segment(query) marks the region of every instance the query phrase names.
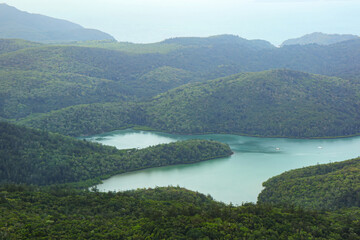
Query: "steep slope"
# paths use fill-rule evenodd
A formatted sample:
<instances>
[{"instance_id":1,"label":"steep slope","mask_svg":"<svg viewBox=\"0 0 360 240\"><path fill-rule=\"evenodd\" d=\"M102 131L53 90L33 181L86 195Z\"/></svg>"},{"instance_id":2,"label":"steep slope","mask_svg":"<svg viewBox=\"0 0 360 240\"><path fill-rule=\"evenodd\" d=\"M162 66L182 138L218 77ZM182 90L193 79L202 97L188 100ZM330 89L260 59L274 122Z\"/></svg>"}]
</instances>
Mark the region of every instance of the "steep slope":
<instances>
[{"instance_id":1,"label":"steep slope","mask_svg":"<svg viewBox=\"0 0 360 240\"><path fill-rule=\"evenodd\" d=\"M318 137L352 135L360 133L360 125L358 121L360 114L360 99L358 95L358 86L354 86L346 80L286 70L274 70L257 73L240 74L204 83L189 85L172 90L155 98L149 105L147 109L148 116L147 125L156 129L181 133L205 133L209 132L226 133L233 133L266 136L301 137Z\"/></svg>"},{"instance_id":2,"label":"steep slope","mask_svg":"<svg viewBox=\"0 0 360 240\"><path fill-rule=\"evenodd\" d=\"M146 168L168 165L181 164L197 162L220 157L228 156L232 154L231 150L228 145L214 141L192 140L158 145L139 150L135 149L118 151L116 148L62 136L57 134L53 134L43 131L30 129L14 125L8 123L0 122L0 183L21 183L41 185L75 182L89 180L96 181L100 177Z\"/></svg>"},{"instance_id":3,"label":"steep slope","mask_svg":"<svg viewBox=\"0 0 360 240\"><path fill-rule=\"evenodd\" d=\"M326 34L319 32L313 32L315 33L308 34L301 37L287 40L282 43L281 46L292 45L302 45L311 44L328 45L344 41L356 39L359 39L359 36L348 34Z\"/></svg>"},{"instance_id":4,"label":"steep slope","mask_svg":"<svg viewBox=\"0 0 360 240\"><path fill-rule=\"evenodd\" d=\"M74 41L97 40L110 39L115 40L112 36L98 30L87 29L77 24L72 23L68 21L48 17L43 15L27 13L5 4L0 4L0 38L16 38L41 42L67 42Z\"/></svg>"},{"instance_id":5,"label":"steep slope","mask_svg":"<svg viewBox=\"0 0 360 240\"><path fill-rule=\"evenodd\" d=\"M258 201L262 203L285 204L286 205L292 204L298 206L316 209L336 209L346 207L360 207L360 158L340 162L313 166L289 171L277 176L273 177L262 184L266 188L259 194Z\"/></svg>"}]
</instances>

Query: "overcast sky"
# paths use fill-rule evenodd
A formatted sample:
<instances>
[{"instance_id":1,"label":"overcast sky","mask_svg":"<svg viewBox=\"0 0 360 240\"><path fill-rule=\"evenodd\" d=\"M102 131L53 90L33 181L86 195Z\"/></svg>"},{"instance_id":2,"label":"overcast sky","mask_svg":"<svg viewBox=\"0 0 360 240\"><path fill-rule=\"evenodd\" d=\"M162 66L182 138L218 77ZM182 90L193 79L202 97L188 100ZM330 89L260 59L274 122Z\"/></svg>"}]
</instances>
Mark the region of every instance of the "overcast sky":
<instances>
[{"instance_id":1,"label":"overcast sky","mask_svg":"<svg viewBox=\"0 0 360 240\"><path fill-rule=\"evenodd\" d=\"M68 20L79 24L87 28L99 29L112 35L119 41L142 42L156 42L170 37L187 36L206 36L222 34L233 34L249 39L264 39L278 45L283 41L290 38L298 37L311 32L340 33L346 33L360 35L360 0L217 0L0 0L2 2L27 12L43 14L49 16Z\"/></svg>"}]
</instances>

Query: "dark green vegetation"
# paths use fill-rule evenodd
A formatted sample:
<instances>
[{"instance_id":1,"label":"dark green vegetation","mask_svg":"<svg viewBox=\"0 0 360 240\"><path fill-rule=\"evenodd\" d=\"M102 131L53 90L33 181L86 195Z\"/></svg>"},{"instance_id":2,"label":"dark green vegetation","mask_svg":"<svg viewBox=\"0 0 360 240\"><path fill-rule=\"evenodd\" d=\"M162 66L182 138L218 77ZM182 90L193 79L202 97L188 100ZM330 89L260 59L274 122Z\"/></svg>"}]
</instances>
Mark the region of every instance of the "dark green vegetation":
<instances>
[{"instance_id":1,"label":"dark green vegetation","mask_svg":"<svg viewBox=\"0 0 360 240\"><path fill-rule=\"evenodd\" d=\"M358 222L360 215L359 209L343 210L339 212L323 213L298 209L291 207L281 209L267 205L260 205L248 204L238 207L227 205L213 201L211 197L179 188L160 188L113 193L103 193L71 190L57 187L49 189L13 185L7 186L2 185L0 189L0 207L2 215L0 222L0 237L6 239L160 239L288 239L360 239L360 226Z\"/></svg>"},{"instance_id":2,"label":"dark green vegetation","mask_svg":"<svg viewBox=\"0 0 360 240\"><path fill-rule=\"evenodd\" d=\"M290 171L284 173L278 176L273 177L262 184L266 188L259 194L258 201L261 203L284 204L292 204L303 207L315 209L335 209L347 207L360 207L360 157L352 160L327 164L318 165Z\"/></svg>"},{"instance_id":3,"label":"dark green vegetation","mask_svg":"<svg viewBox=\"0 0 360 240\"><path fill-rule=\"evenodd\" d=\"M282 43L282 46L289 45L302 45L311 44L328 45L344 41L356 39L359 39L359 36L348 34L326 34L319 32L313 32L315 33L308 34L303 36L299 38L291 39L287 40Z\"/></svg>"},{"instance_id":4,"label":"dark green vegetation","mask_svg":"<svg viewBox=\"0 0 360 240\"><path fill-rule=\"evenodd\" d=\"M184 164L207 160L231 155L232 153L228 145L213 141L199 140L190 140L167 144L162 144L144 149L117 150L116 148L85 141L73 139L56 134L52 134L44 131L29 129L6 123L0 123L0 182L25 183L29 184L46 185L60 183L66 183L97 179L112 175L146 168L177 164Z\"/></svg>"},{"instance_id":5,"label":"dark green vegetation","mask_svg":"<svg viewBox=\"0 0 360 240\"><path fill-rule=\"evenodd\" d=\"M101 193L95 190L91 192L53 183L63 183L97 178L105 175L145 168L172 164L187 163L231 154L231 149L226 145L211 141L195 140L160 145L140 150L132 149L120 151L114 148L58 135L0 122L0 212L0 239L47 239L51 238L68 239L121 239L125 238L138 239L309 239L360 239L359 210L359 159L297 170L281 175L268 198L264 194L270 186L266 183L266 188L260 197L264 203L250 204L236 207L214 201L211 197L196 193L177 187L158 188L145 190ZM307 202L311 208L318 207L318 198L325 203L331 202L339 210L330 212L319 211L298 207L298 189L307 189L299 194L304 194ZM285 201L277 201L278 205L272 205L265 202L273 202L273 195ZM7 184L10 182L52 186L35 186ZM89 182L74 184L78 186L89 186ZM306 193L315 193L319 195L309 197ZM304 178L305 182L291 181Z\"/></svg>"},{"instance_id":6,"label":"dark green vegetation","mask_svg":"<svg viewBox=\"0 0 360 240\"><path fill-rule=\"evenodd\" d=\"M72 23L68 21L53 18L42 15L24 12L5 4L0 4L0 38L16 38L41 42L67 42L74 41L97 40L110 39L115 40L112 36L98 30L86 29L77 24Z\"/></svg>"},{"instance_id":7,"label":"dark green vegetation","mask_svg":"<svg viewBox=\"0 0 360 240\"><path fill-rule=\"evenodd\" d=\"M19 122L23 124L52 131L74 136L93 134L136 125L145 126L158 130L177 133L232 133L263 136L300 137L330 137L354 135L360 133L360 110L359 86L347 80L286 70L273 70L259 73L245 73L210 81L183 86L169 91L154 98L146 103L134 103L100 104L75 106L46 114L33 116Z\"/></svg>"}]
</instances>

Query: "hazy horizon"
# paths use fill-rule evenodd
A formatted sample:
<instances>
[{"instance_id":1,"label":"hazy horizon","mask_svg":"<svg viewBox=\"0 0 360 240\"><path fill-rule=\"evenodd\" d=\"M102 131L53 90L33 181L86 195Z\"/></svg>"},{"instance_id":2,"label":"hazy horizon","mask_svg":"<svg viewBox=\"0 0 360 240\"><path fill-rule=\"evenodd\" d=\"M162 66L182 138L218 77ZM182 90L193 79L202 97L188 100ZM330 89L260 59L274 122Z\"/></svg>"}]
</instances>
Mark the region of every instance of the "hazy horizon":
<instances>
[{"instance_id":1,"label":"hazy horizon","mask_svg":"<svg viewBox=\"0 0 360 240\"><path fill-rule=\"evenodd\" d=\"M6 0L1 2L15 7L20 10L66 20L82 25L83 27L97 29L110 34L120 41L143 43L157 42L168 38L179 37L204 37L222 34L232 34L248 39L264 39L275 45L280 45L285 40L302 36L313 32L317 32L359 35L360 9L360 1L348 0L240 0L199 0L195 1L185 0L134 0L130 1L116 0L94 0L86 1L54 0L50 1L42 0Z\"/></svg>"}]
</instances>

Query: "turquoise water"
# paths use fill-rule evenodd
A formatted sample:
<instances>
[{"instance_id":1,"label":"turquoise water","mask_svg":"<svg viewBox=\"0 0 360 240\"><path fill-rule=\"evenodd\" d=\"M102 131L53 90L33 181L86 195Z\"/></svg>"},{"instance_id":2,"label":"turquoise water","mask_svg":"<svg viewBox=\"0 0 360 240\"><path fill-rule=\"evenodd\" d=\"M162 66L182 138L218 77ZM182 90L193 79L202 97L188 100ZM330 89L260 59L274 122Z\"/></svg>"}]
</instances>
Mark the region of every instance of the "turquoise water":
<instances>
[{"instance_id":1,"label":"turquoise water","mask_svg":"<svg viewBox=\"0 0 360 240\"><path fill-rule=\"evenodd\" d=\"M100 191L114 191L161 186L179 186L206 194L210 194L215 200L227 203L240 204L244 202L256 202L257 196L262 189L262 183L271 177L288 170L318 164L345 160L360 156L360 137L333 139L296 139L274 138L262 138L220 134L200 135L177 135L155 132L150 132L131 130L122 130L86 138L89 140L116 147L120 149L133 148L142 148L153 145L189 139L212 139L229 144L234 153L232 156L189 165L181 165L149 169L113 176L97 186Z\"/></svg>"}]
</instances>

